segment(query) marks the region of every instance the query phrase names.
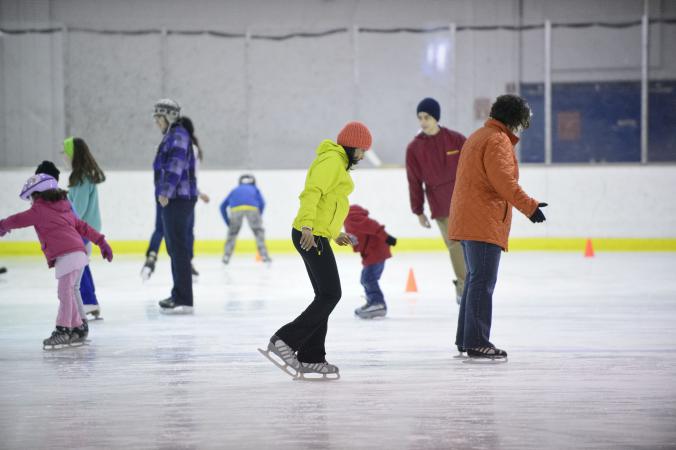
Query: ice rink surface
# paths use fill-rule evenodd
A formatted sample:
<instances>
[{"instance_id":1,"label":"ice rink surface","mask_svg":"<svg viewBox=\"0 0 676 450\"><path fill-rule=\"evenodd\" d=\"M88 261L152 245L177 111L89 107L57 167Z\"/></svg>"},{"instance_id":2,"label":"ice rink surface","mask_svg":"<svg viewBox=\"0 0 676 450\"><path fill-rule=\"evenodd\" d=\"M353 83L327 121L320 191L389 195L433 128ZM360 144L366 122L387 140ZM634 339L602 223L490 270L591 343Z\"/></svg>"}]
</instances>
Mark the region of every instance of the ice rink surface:
<instances>
[{"instance_id":1,"label":"ice rink surface","mask_svg":"<svg viewBox=\"0 0 676 450\"><path fill-rule=\"evenodd\" d=\"M388 318L369 322L354 318L352 310L360 304L359 259L354 255L338 254L344 296L330 319L326 358L340 367L342 379L335 382L295 382L256 352L279 326L295 317L310 302L310 284L298 255L276 255L271 268L254 261L251 255L236 255L226 269L215 256L194 259L201 276L195 287L195 316L160 316L156 302L169 294L170 277L167 257L161 257L155 276L145 284L140 281L141 258L117 257L112 264L103 263L96 249L92 269L105 320L90 324L90 345L80 348L45 353L41 343L53 330L57 307L56 280L42 258L3 258L9 272L0 277L0 449L78 448L389 449L451 449L676 448L676 253L603 253L586 260L581 254L528 252L503 254L494 303L492 342L509 352L509 363L490 366L469 365L452 358L457 308L451 293L451 265L445 253L398 254L388 262L382 281L389 308ZM419 293L403 293L409 266L415 270Z\"/></svg>"}]
</instances>

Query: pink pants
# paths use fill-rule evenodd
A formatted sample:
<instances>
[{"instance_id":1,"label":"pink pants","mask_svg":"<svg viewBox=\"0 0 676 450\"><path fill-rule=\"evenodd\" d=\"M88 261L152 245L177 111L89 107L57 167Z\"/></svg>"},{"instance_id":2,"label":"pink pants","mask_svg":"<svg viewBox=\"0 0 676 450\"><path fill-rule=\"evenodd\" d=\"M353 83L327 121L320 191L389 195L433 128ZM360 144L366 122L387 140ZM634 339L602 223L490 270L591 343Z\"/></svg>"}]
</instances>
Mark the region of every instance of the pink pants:
<instances>
[{"instance_id":1,"label":"pink pants","mask_svg":"<svg viewBox=\"0 0 676 450\"><path fill-rule=\"evenodd\" d=\"M83 270L79 269L69 272L58 279L58 296L60 303L56 323L56 325L71 328L79 327L82 323L82 317L80 313L80 302L78 298L80 280Z\"/></svg>"}]
</instances>

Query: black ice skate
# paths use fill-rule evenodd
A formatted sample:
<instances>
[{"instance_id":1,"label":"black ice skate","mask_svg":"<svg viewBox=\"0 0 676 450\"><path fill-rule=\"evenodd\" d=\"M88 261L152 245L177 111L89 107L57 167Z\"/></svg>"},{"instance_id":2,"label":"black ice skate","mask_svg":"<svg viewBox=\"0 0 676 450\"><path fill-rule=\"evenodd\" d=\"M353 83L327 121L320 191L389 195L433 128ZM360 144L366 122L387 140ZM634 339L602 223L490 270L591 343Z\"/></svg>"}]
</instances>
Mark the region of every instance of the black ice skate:
<instances>
[{"instance_id":1,"label":"black ice skate","mask_svg":"<svg viewBox=\"0 0 676 450\"><path fill-rule=\"evenodd\" d=\"M311 363L301 362L298 376L295 378L296 380L313 381L334 381L340 379L339 367L325 361L318 363Z\"/></svg>"},{"instance_id":2,"label":"black ice skate","mask_svg":"<svg viewBox=\"0 0 676 450\"><path fill-rule=\"evenodd\" d=\"M159 302L158 303L160 307L160 311L162 314L173 315L186 315L193 314L193 307L188 305L177 304L174 299L170 297L166 299Z\"/></svg>"},{"instance_id":3,"label":"black ice skate","mask_svg":"<svg viewBox=\"0 0 676 450\"><path fill-rule=\"evenodd\" d=\"M87 321L83 319L81 326L72 329L70 337L71 337L70 342L70 346L79 346L84 345L86 340L88 336L88 332L89 330Z\"/></svg>"},{"instance_id":4,"label":"black ice skate","mask_svg":"<svg viewBox=\"0 0 676 450\"><path fill-rule=\"evenodd\" d=\"M143 281L147 281L151 277L154 272L157 259L157 253L153 251L149 251L147 257L147 258L141 271L141 276Z\"/></svg>"},{"instance_id":5,"label":"black ice skate","mask_svg":"<svg viewBox=\"0 0 676 450\"><path fill-rule=\"evenodd\" d=\"M467 349L467 359L463 360L464 363L483 364L491 364L507 362L507 352L503 350L493 347L478 347L476 348Z\"/></svg>"},{"instance_id":6,"label":"black ice skate","mask_svg":"<svg viewBox=\"0 0 676 450\"><path fill-rule=\"evenodd\" d=\"M65 327L60 326L56 326L55 330L54 330L49 338L43 340L43 350L53 351L65 348L70 347L71 339L71 333L69 329Z\"/></svg>"},{"instance_id":7,"label":"black ice skate","mask_svg":"<svg viewBox=\"0 0 676 450\"><path fill-rule=\"evenodd\" d=\"M7 268L5 267L0 267L0 274L3 274L7 272Z\"/></svg>"},{"instance_id":8,"label":"black ice skate","mask_svg":"<svg viewBox=\"0 0 676 450\"><path fill-rule=\"evenodd\" d=\"M271 339L266 350L258 348L259 352L268 359L276 366L295 379L299 374L300 362L296 359L295 351L282 340L278 336L274 335Z\"/></svg>"}]
</instances>

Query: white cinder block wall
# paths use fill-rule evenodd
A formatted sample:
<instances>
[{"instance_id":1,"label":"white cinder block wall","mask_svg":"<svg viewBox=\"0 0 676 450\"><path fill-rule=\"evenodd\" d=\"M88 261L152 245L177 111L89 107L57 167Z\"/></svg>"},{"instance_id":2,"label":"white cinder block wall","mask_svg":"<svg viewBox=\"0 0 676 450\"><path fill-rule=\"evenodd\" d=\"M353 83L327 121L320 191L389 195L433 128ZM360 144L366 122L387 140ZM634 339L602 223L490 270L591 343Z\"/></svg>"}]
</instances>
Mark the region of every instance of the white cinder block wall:
<instances>
[{"instance_id":1,"label":"white cinder block wall","mask_svg":"<svg viewBox=\"0 0 676 450\"><path fill-rule=\"evenodd\" d=\"M552 167L524 166L521 170L521 184L531 196L551 204L545 210L548 220L544 225L533 225L517 211L514 215L512 237L575 237L676 238L676 166L556 166ZM153 184L151 171L107 171L108 180L99 187L104 233L112 240L148 240L154 224ZM386 225L391 234L400 237L437 237L438 229L423 230L410 211L406 178L404 169L358 169L352 172L356 187L350 200L369 209L375 218ZM264 218L268 239L284 239L289 236L291 224L298 207L298 195L303 187L305 172L301 170L253 171L267 203ZM203 240L222 239L226 232L218 207L229 190L235 186L241 171L201 171L199 187L213 198L210 204L199 203L196 210L196 238ZM0 218L27 208L29 204L19 199L18 194L25 180L33 171L29 168L0 171ZM28 229L15 231L2 239L16 241L35 240L34 231ZM250 230L243 230L242 238L251 238ZM65 187L65 176L61 184Z\"/></svg>"}]
</instances>

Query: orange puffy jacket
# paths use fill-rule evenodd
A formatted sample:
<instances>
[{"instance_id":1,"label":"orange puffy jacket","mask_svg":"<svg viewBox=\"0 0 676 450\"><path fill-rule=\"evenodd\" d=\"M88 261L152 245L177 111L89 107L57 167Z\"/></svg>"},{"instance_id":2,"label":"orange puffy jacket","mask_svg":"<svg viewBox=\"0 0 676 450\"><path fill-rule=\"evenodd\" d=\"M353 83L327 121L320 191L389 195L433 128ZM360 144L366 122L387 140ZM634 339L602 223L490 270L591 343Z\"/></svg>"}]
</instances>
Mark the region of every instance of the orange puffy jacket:
<instances>
[{"instance_id":1,"label":"orange puffy jacket","mask_svg":"<svg viewBox=\"0 0 676 450\"><path fill-rule=\"evenodd\" d=\"M468 138L462 149L456 177L455 189L451 204L449 218L448 235L451 240L471 240L492 243L507 251L512 218L512 205L528 217L534 213L538 206L538 201L528 196L518 183L519 174L517 161L513 147L519 140L503 123L490 118L485 124Z\"/></svg>"}]
</instances>

